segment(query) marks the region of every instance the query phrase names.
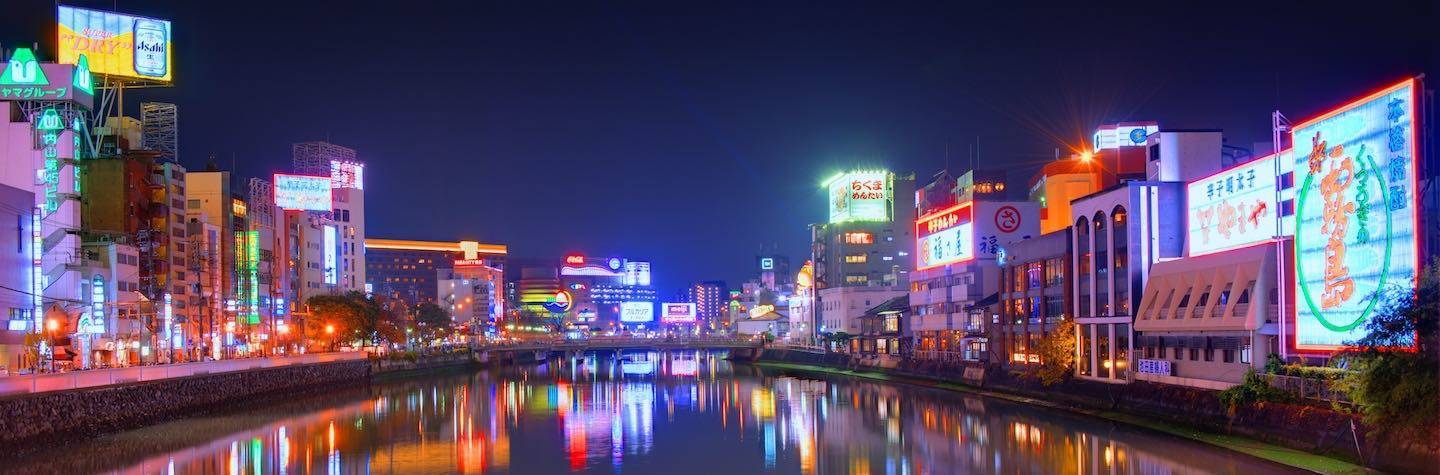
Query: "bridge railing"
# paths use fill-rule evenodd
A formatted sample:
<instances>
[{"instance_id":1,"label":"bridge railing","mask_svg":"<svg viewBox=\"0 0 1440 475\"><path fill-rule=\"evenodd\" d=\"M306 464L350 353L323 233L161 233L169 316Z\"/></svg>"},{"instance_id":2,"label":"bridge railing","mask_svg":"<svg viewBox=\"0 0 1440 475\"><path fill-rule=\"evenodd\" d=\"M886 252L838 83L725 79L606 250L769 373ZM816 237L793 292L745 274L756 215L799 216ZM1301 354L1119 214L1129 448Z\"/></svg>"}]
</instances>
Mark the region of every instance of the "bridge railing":
<instances>
[{"instance_id":1,"label":"bridge railing","mask_svg":"<svg viewBox=\"0 0 1440 475\"><path fill-rule=\"evenodd\" d=\"M528 340L504 342L482 342L471 347L477 350L536 350L556 348L567 349L616 347L644 347L648 346L661 347L697 347L714 346L718 347L757 346L762 344L761 340L743 337L688 337L654 338L610 336L603 336L579 339Z\"/></svg>"}]
</instances>

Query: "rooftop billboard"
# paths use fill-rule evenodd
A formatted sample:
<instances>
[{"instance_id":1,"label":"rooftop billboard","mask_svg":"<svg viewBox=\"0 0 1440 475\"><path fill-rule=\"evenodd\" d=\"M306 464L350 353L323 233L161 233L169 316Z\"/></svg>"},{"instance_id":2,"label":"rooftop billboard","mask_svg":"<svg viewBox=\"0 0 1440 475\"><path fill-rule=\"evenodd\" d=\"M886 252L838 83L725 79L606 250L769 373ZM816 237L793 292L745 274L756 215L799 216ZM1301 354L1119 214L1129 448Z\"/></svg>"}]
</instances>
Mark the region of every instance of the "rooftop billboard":
<instances>
[{"instance_id":1,"label":"rooftop billboard","mask_svg":"<svg viewBox=\"0 0 1440 475\"><path fill-rule=\"evenodd\" d=\"M275 204L279 208L287 210L332 211L331 178L299 175L275 174L273 183Z\"/></svg>"},{"instance_id":2,"label":"rooftop billboard","mask_svg":"<svg viewBox=\"0 0 1440 475\"><path fill-rule=\"evenodd\" d=\"M644 323L654 321L654 305L650 302L622 302L620 305L620 321L624 323Z\"/></svg>"},{"instance_id":3,"label":"rooftop billboard","mask_svg":"<svg viewBox=\"0 0 1440 475\"><path fill-rule=\"evenodd\" d=\"M58 7L58 62L66 64L78 64L81 55L88 56L90 70L97 74L170 83L173 73L172 50L172 33L170 21L97 10L93 10L62 5Z\"/></svg>"},{"instance_id":4,"label":"rooftop billboard","mask_svg":"<svg viewBox=\"0 0 1440 475\"><path fill-rule=\"evenodd\" d=\"M891 205L893 198L893 175L887 171L855 171L838 175L827 182L829 209L829 222L865 221L888 222L892 220Z\"/></svg>"},{"instance_id":5,"label":"rooftop billboard","mask_svg":"<svg viewBox=\"0 0 1440 475\"><path fill-rule=\"evenodd\" d=\"M1270 155L1187 184L1187 242L1190 256L1198 256L1247 246L1272 240L1277 231L1278 210L1276 198L1277 187L1276 156ZM1290 152L1285 152L1278 160L1290 159Z\"/></svg>"},{"instance_id":6,"label":"rooftop billboard","mask_svg":"<svg viewBox=\"0 0 1440 475\"><path fill-rule=\"evenodd\" d=\"M1296 190L1294 347L1300 351L1333 351L1366 335L1364 324L1400 291L1414 288L1418 268L1416 162L1416 113L1418 86L1413 78L1384 89L1293 127Z\"/></svg>"},{"instance_id":7,"label":"rooftop billboard","mask_svg":"<svg viewBox=\"0 0 1440 475\"><path fill-rule=\"evenodd\" d=\"M662 303L661 321L664 323L694 323L696 320L696 304L692 303Z\"/></svg>"}]
</instances>

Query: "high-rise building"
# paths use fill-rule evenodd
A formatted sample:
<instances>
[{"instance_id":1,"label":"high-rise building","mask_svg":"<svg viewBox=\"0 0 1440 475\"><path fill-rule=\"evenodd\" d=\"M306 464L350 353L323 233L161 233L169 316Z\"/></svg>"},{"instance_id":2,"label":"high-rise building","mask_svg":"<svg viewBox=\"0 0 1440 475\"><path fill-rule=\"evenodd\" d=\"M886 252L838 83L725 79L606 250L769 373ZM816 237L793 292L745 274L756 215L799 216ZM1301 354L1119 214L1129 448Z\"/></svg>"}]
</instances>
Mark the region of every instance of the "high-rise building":
<instances>
[{"instance_id":1,"label":"high-rise building","mask_svg":"<svg viewBox=\"0 0 1440 475\"><path fill-rule=\"evenodd\" d=\"M339 253L335 268L338 291L363 291L366 282L364 188L364 164L356 160L356 150L322 141L296 143L292 148L294 171L302 175L321 176L329 175L332 179L333 210L330 218L335 229Z\"/></svg>"},{"instance_id":2,"label":"high-rise building","mask_svg":"<svg viewBox=\"0 0 1440 475\"><path fill-rule=\"evenodd\" d=\"M409 306L427 303L443 304L445 295L451 286L439 281L453 278L465 286L465 280L494 280L498 287L492 294L503 310L503 277L492 279L489 273L481 272L472 277L472 271L480 271L487 268L503 271L508 251L505 245L485 244L473 241L446 242L366 238L365 245L367 286L372 294L403 301ZM476 293L474 289L465 292L469 297Z\"/></svg>"},{"instance_id":3,"label":"high-rise building","mask_svg":"<svg viewBox=\"0 0 1440 475\"><path fill-rule=\"evenodd\" d=\"M691 285L685 291L684 301L695 304L697 323L703 328L713 331L725 328L729 298L729 293L725 281L703 281Z\"/></svg>"},{"instance_id":4,"label":"high-rise building","mask_svg":"<svg viewBox=\"0 0 1440 475\"><path fill-rule=\"evenodd\" d=\"M813 264L816 301L811 311L823 312L830 308L831 315L814 319L817 324L810 331L821 333L847 332L856 335L859 331L857 319L869 308L859 308L852 312L849 305L836 289L864 287L893 292L897 295L904 292L913 268L913 227L915 209L910 204L915 192L914 175L899 176L887 170L856 170L837 175L823 183L827 193L828 222L811 225L812 237L811 259ZM874 298L878 303L895 295ZM838 300L832 304L825 303L826 297Z\"/></svg>"}]
</instances>

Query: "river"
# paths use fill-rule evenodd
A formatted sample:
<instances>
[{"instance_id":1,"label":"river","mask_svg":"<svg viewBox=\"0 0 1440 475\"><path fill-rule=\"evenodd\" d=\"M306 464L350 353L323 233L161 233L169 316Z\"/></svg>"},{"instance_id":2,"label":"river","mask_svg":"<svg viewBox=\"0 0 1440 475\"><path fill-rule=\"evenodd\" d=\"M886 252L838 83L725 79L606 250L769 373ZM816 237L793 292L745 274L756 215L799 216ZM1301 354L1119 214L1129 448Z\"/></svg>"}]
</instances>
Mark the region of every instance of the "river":
<instances>
[{"instance_id":1,"label":"river","mask_svg":"<svg viewBox=\"0 0 1440 475\"><path fill-rule=\"evenodd\" d=\"M452 372L378 381L369 386L176 421L95 438L0 461L4 473L96 473L299 474L322 473L653 474L678 475L773 474L1132 473L1289 473L1288 469L1211 446L1069 413L932 389L843 378L817 379L791 376L725 360L720 352L640 352L560 358L536 366Z\"/></svg>"}]
</instances>

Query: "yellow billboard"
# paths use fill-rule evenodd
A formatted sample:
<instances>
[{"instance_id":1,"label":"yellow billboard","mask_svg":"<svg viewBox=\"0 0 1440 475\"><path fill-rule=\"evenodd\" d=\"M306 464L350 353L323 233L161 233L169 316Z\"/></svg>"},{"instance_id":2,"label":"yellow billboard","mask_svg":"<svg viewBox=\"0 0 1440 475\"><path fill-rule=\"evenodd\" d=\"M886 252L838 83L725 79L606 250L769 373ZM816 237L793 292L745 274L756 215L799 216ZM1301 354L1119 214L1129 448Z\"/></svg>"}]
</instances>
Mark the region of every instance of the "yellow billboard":
<instances>
[{"instance_id":1,"label":"yellow billboard","mask_svg":"<svg viewBox=\"0 0 1440 475\"><path fill-rule=\"evenodd\" d=\"M160 82L171 82L173 70L171 21L65 6L58 6L58 63L77 64L81 55L88 56L91 73Z\"/></svg>"}]
</instances>

